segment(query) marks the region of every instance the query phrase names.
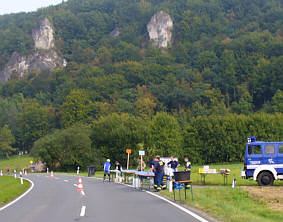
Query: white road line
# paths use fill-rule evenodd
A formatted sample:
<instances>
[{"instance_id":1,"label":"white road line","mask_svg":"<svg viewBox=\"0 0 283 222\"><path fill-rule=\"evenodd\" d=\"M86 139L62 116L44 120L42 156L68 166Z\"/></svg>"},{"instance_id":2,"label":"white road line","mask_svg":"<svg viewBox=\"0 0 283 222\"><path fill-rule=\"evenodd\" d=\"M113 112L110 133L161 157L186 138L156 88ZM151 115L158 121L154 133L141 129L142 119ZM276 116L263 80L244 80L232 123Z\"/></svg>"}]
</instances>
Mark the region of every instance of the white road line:
<instances>
[{"instance_id":1,"label":"white road line","mask_svg":"<svg viewBox=\"0 0 283 222\"><path fill-rule=\"evenodd\" d=\"M68 180L64 180L64 182L70 182Z\"/></svg>"},{"instance_id":2,"label":"white road line","mask_svg":"<svg viewBox=\"0 0 283 222\"><path fill-rule=\"evenodd\" d=\"M201 222L209 222L209 221L201 217L195 213L175 203L163 197L149 191L145 191L145 192L162 200L165 201L170 204L179 209L195 218ZM122 184L121 182L121 184L129 187L134 188L132 185L126 184Z\"/></svg>"},{"instance_id":3,"label":"white road line","mask_svg":"<svg viewBox=\"0 0 283 222\"><path fill-rule=\"evenodd\" d=\"M167 202L177 208L190 215L195 218L201 222L209 222L209 221L201 217L195 213L175 203L163 197L151 192L147 191L145 192L147 193L158 198Z\"/></svg>"},{"instance_id":4,"label":"white road line","mask_svg":"<svg viewBox=\"0 0 283 222\"><path fill-rule=\"evenodd\" d=\"M1 211L12 205L28 194L33 188L34 187L34 183L30 180L25 178L23 179L26 180L30 182L31 184L30 188L24 193L18 197L14 200L7 204L1 208L0 207L0 211Z\"/></svg>"},{"instance_id":5,"label":"white road line","mask_svg":"<svg viewBox=\"0 0 283 222\"><path fill-rule=\"evenodd\" d=\"M84 197L85 196L85 192L83 191L81 191L81 193Z\"/></svg>"},{"instance_id":6,"label":"white road line","mask_svg":"<svg viewBox=\"0 0 283 222\"><path fill-rule=\"evenodd\" d=\"M72 184L76 187L79 185L76 184Z\"/></svg>"},{"instance_id":7,"label":"white road line","mask_svg":"<svg viewBox=\"0 0 283 222\"><path fill-rule=\"evenodd\" d=\"M81 217L85 216L86 206L82 206L80 214Z\"/></svg>"}]
</instances>

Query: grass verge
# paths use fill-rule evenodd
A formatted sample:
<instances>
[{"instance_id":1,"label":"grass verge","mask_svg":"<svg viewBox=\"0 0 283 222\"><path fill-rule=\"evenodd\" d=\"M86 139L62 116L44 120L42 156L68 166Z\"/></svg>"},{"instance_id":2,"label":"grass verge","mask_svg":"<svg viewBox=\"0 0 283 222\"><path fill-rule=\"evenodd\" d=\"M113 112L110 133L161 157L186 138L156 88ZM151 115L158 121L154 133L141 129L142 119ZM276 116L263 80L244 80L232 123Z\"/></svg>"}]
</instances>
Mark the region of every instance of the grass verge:
<instances>
[{"instance_id":1,"label":"grass verge","mask_svg":"<svg viewBox=\"0 0 283 222\"><path fill-rule=\"evenodd\" d=\"M22 185L19 178L15 179L14 177L2 176L4 177L0 177L0 207L8 203L23 193L30 187L30 183L28 181L24 180L24 184Z\"/></svg>"},{"instance_id":2,"label":"grass verge","mask_svg":"<svg viewBox=\"0 0 283 222\"><path fill-rule=\"evenodd\" d=\"M184 192L182 189L182 204L183 204L197 208L207 213L213 217L219 220L227 222L237 222L241 221L252 222L256 221L259 222L279 222L283 221L283 212L281 211L271 209L267 204L267 203L259 199L255 199L249 196L249 193L245 191L240 187L233 189L229 187L209 187L205 188L197 188L193 189L194 193L194 201L191 200L190 192L188 198L184 202ZM173 193L169 193L168 191L162 191L161 194L173 199Z\"/></svg>"},{"instance_id":3,"label":"grass verge","mask_svg":"<svg viewBox=\"0 0 283 222\"><path fill-rule=\"evenodd\" d=\"M31 164L29 163L32 159L33 160L30 156L26 155L22 156L14 156L7 159L0 159L0 169L4 170L3 171L3 173L5 173L8 166L12 171L13 169L20 170L24 168L29 166Z\"/></svg>"}]
</instances>

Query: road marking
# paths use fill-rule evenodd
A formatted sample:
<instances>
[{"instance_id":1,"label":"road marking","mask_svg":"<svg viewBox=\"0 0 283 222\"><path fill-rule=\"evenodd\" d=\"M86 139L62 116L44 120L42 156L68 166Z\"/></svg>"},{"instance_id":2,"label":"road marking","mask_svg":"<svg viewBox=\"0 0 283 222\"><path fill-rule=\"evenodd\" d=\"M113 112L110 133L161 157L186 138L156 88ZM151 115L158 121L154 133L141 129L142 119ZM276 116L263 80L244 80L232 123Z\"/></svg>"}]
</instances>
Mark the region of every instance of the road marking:
<instances>
[{"instance_id":1,"label":"road marking","mask_svg":"<svg viewBox=\"0 0 283 222\"><path fill-rule=\"evenodd\" d=\"M163 197L149 191L144 191L147 193L158 198L167 202L177 208L190 215L195 218L201 222L209 222L209 221L201 217L195 213L175 203Z\"/></svg>"},{"instance_id":2,"label":"road marking","mask_svg":"<svg viewBox=\"0 0 283 222\"><path fill-rule=\"evenodd\" d=\"M30 182L31 184L30 188L24 193L18 197L14 200L7 204L1 208L0 207L0 211L1 211L5 209L18 201L25 196L33 189L34 185L34 183L30 180L25 178L24 180L26 180Z\"/></svg>"},{"instance_id":3,"label":"road marking","mask_svg":"<svg viewBox=\"0 0 283 222\"><path fill-rule=\"evenodd\" d=\"M79 185L76 184L72 184L76 187Z\"/></svg>"},{"instance_id":4,"label":"road marking","mask_svg":"<svg viewBox=\"0 0 283 222\"><path fill-rule=\"evenodd\" d=\"M64 180L64 182L70 182L68 180Z\"/></svg>"},{"instance_id":5,"label":"road marking","mask_svg":"<svg viewBox=\"0 0 283 222\"><path fill-rule=\"evenodd\" d=\"M149 191L145 191L145 192L162 200L167 202L177 208L190 215L195 218L201 222L209 222L209 221L201 217L195 213L175 203L163 197ZM132 185L126 184L121 183L121 184L129 187L134 188Z\"/></svg>"},{"instance_id":6,"label":"road marking","mask_svg":"<svg viewBox=\"0 0 283 222\"><path fill-rule=\"evenodd\" d=\"M82 206L80 214L81 217L85 216L86 206Z\"/></svg>"},{"instance_id":7,"label":"road marking","mask_svg":"<svg viewBox=\"0 0 283 222\"><path fill-rule=\"evenodd\" d=\"M83 191L81 191L81 193L84 197L85 196L85 192Z\"/></svg>"}]
</instances>

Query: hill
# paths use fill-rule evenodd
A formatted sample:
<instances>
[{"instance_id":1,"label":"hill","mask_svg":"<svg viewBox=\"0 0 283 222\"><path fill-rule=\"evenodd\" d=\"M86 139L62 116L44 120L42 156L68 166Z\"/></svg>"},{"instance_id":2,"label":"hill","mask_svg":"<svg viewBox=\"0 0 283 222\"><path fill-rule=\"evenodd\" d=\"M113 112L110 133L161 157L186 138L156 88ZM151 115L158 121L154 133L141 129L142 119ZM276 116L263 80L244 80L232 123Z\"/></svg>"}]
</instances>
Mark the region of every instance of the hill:
<instances>
[{"instance_id":1,"label":"hill","mask_svg":"<svg viewBox=\"0 0 283 222\"><path fill-rule=\"evenodd\" d=\"M276 122L280 116L272 113L282 112L283 102L283 2L270 0L182 0L178 1L166 0L70 0L59 5L41 9L36 12L6 15L0 16L0 70L7 68L16 52L17 65L25 63L27 72L20 76L11 69L10 80L0 85L0 127L8 126L14 137L13 147L22 150L30 150L36 140L48 134L79 124L87 125L91 129L97 124L104 126L112 121L126 121L128 129L132 129L131 121L141 126L130 141L119 142L118 146L122 148L131 145L135 147L139 143L147 144L153 155L157 146L170 146L166 144L152 145L142 127L144 122L154 133L159 131L150 124L159 112L168 112L164 117L170 119L169 127L174 127L181 138L174 142L176 149L184 146L184 129L189 134L188 124L195 124L195 118L207 118L212 122L214 116L230 116L225 119L236 118L233 114L253 115L258 112L269 113L269 117ZM54 38L47 49L39 46L34 34L41 21L47 21L47 28ZM52 69L42 69L42 59L35 66L33 61L40 57L53 62ZM98 144L92 141L91 147L98 147L104 155L113 155L105 151L105 142ZM273 137L266 136L262 133L256 132L263 139L280 139L280 132ZM245 140L248 135L240 134L239 139ZM162 113L159 119L154 123L162 123ZM108 144L106 150L113 148L114 144ZM254 132L252 127L248 126L248 133ZM197 149L192 140L187 143ZM221 157L224 162L230 157ZM250 118L238 116L246 121ZM243 155L237 154L237 161Z\"/></svg>"}]
</instances>

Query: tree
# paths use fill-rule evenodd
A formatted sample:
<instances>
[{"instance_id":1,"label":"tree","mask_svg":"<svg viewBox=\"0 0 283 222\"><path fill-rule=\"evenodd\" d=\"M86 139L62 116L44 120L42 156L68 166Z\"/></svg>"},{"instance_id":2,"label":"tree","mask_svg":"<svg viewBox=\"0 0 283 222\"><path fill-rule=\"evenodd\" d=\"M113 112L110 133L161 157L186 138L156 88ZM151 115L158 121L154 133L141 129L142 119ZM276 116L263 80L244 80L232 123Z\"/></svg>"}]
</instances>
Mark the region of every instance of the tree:
<instances>
[{"instance_id":1,"label":"tree","mask_svg":"<svg viewBox=\"0 0 283 222\"><path fill-rule=\"evenodd\" d=\"M282 91L278 89L272 99L272 107L274 111L275 112L279 112L283 113L283 91Z\"/></svg>"},{"instance_id":2,"label":"tree","mask_svg":"<svg viewBox=\"0 0 283 222\"><path fill-rule=\"evenodd\" d=\"M15 139L11 131L8 126L9 125L4 125L4 127L0 129L0 156L6 156L8 159L9 155L10 155L16 151L16 149L11 146L14 143Z\"/></svg>"},{"instance_id":3,"label":"tree","mask_svg":"<svg viewBox=\"0 0 283 222\"><path fill-rule=\"evenodd\" d=\"M18 129L16 133L17 138L18 142L18 146L23 150L29 151L32 147L34 142L40 138L48 134L51 130L51 129L55 127L55 113L52 107L45 106L41 106L35 101L31 101L31 103L25 105L24 110L20 115L18 121Z\"/></svg>"},{"instance_id":4,"label":"tree","mask_svg":"<svg viewBox=\"0 0 283 222\"><path fill-rule=\"evenodd\" d=\"M55 168L60 168L65 170L72 169L78 166L85 167L93 161L100 159L99 154L94 152L91 148L91 141L89 137L90 133L90 129L84 126L77 125L63 130L58 130L51 134L46 135L35 142L31 152L33 156L43 161L48 167Z\"/></svg>"},{"instance_id":5,"label":"tree","mask_svg":"<svg viewBox=\"0 0 283 222\"><path fill-rule=\"evenodd\" d=\"M154 156L154 155L167 156L173 155L177 156L181 156L183 154L182 152L183 138L181 132L180 126L175 118L166 113L157 113L152 120L150 124L150 136L149 143L146 145L149 155Z\"/></svg>"}]
</instances>

